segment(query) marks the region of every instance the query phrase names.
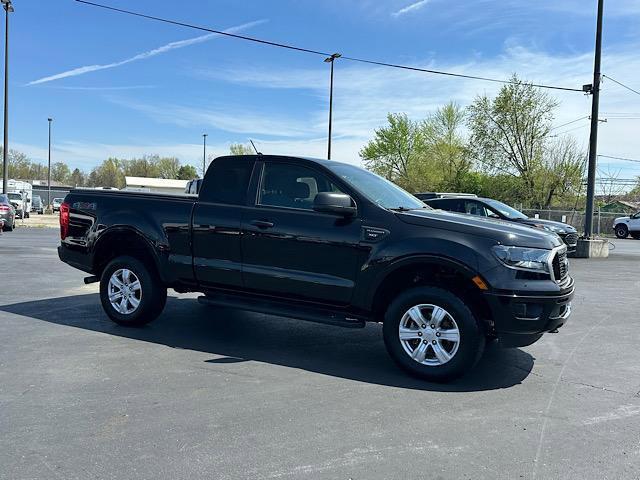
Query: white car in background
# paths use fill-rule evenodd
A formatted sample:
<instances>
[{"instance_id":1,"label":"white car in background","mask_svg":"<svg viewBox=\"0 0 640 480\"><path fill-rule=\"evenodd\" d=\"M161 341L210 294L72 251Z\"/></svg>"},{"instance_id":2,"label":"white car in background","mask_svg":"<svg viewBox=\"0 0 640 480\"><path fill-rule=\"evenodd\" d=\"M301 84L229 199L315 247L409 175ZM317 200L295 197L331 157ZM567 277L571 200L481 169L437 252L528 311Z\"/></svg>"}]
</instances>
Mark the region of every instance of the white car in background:
<instances>
[{"instance_id":1,"label":"white car in background","mask_svg":"<svg viewBox=\"0 0 640 480\"><path fill-rule=\"evenodd\" d=\"M614 230L616 237L622 239L626 238L630 235L636 239L640 239L640 211L628 217L620 217L615 219L613 225Z\"/></svg>"},{"instance_id":2,"label":"white car in background","mask_svg":"<svg viewBox=\"0 0 640 480\"><path fill-rule=\"evenodd\" d=\"M60 205L63 203L64 199L65 198L54 198L52 201L52 209L54 213L60 210Z\"/></svg>"}]
</instances>

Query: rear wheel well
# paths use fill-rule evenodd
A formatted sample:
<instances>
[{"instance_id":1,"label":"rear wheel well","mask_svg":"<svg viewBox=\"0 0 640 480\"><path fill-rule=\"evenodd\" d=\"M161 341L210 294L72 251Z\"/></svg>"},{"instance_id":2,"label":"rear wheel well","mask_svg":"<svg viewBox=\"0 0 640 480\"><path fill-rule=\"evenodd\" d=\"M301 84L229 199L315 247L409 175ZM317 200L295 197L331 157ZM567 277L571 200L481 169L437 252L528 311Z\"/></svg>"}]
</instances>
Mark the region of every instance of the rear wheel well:
<instances>
[{"instance_id":1,"label":"rear wheel well","mask_svg":"<svg viewBox=\"0 0 640 480\"><path fill-rule=\"evenodd\" d=\"M105 236L101 237L96 247L93 259L93 273L100 277L104 269L112 260L120 256L126 255L137 259L141 261L156 274L158 274L158 269L148 242L138 233L128 230L120 230L105 234Z\"/></svg>"},{"instance_id":2,"label":"rear wheel well","mask_svg":"<svg viewBox=\"0 0 640 480\"><path fill-rule=\"evenodd\" d=\"M373 313L376 320L381 322L388 307L395 297L407 289L422 285L437 287L451 292L463 300L474 314L483 324L487 332L492 331L491 320L491 313L488 304L481 291L466 272L462 268L436 263L417 263L401 267L389 274L377 288L374 296Z\"/></svg>"}]
</instances>

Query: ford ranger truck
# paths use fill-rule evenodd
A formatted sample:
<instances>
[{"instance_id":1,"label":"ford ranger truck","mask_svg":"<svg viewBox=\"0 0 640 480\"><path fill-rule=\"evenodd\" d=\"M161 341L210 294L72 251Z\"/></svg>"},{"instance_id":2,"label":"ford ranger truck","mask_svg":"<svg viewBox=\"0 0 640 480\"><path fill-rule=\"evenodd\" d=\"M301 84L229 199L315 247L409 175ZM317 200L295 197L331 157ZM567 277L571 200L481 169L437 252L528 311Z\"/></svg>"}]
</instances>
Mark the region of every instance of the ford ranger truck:
<instances>
[{"instance_id":1,"label":"ford ranger truck","mask_svg":"<svg viewBox=\"0 0 640 480\"><path fill-rule=\"evenodd\" d=\"M391 358L407 372L430 381L449 381L469 371L481 356L486 342L496 340L504 347L528 346L567 322L575 286L569 272L566 248L559 236L525 226L432 209L394 184L355 165L328 160L269 155L219 156L209 167L197 196L99 190L71 190L60 207L60 260L89 274L85 282L100 281L100 300L108 317L122 326L141 326L161 315L169 287L178 292L202 292L199 302L345 327L362 328L368 322L381 323L384 342Z\"/></svg>"}]
</instances>

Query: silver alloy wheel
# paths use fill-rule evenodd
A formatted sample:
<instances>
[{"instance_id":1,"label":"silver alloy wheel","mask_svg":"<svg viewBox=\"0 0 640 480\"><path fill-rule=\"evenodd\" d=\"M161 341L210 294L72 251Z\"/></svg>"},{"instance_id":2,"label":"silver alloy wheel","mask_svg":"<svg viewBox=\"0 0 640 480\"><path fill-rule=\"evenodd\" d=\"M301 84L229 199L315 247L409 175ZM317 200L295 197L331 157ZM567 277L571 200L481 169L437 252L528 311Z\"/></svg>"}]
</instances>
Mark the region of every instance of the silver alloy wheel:
<instances>
[{"instance_id":1,"label":"silver alloy wheel","mask_svg":"<svg viewBox=\"0 0 640 480\"><path fill-rule=\"evenodd\" d=\"M131 270L125 269L117 269L111 276L108 287L108 294L109 300L113 308L119 313L125 315L129 315L136 311L142 298L142 290L140 281L136 275Z\"/></svg>"},{"instance_id":2,"label":"silver alloy wheel","mask_svg":"<svg viewBox=\"0 0 640 480\"><path fill-rule=\"evenodd\" d=\"M460 334L458 326L451 314L440 306L429 304L421 304L411 307L403 316L399 325L399 339L405 352L416 362L429 366L439 366L448 362L454 357L458 350L460 342Z\"/></svg>"}]
</instances>

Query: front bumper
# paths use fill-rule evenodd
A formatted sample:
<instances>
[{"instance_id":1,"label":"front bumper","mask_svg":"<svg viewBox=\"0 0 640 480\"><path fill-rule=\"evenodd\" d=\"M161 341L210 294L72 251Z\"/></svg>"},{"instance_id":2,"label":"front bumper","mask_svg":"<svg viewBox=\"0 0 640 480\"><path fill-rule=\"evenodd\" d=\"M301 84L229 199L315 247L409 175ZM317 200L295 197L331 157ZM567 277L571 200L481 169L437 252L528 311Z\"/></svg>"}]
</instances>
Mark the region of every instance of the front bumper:
<instances>
[{"instance_id":1,"label":"front bumper","mask_svg":"<svg viewBox=\"0 0 640 480\"><path fill-rule=\"evenodd\" d=\"M569 233L560 235L560 236L563 241L567 246L567 253L573 253L576 251L577 247L578 236L577 232L571 232Z\"/></svg>"},{"instance_id":2,"label":"front bumper","mask_svg":"<svg viewBox=\"0 0 640 480\"><path fill-rule=\"evenodd\" d=\"M492 293L488 292L485 295L491 311L495 332L501 344L506 347L516 347L529 345L537 341L544 333L554 331L565 324L571 313L571 303L574 293L574 283L572 279L559 293L533 295L529 292Z\"/></svg>"}]
</instances>

